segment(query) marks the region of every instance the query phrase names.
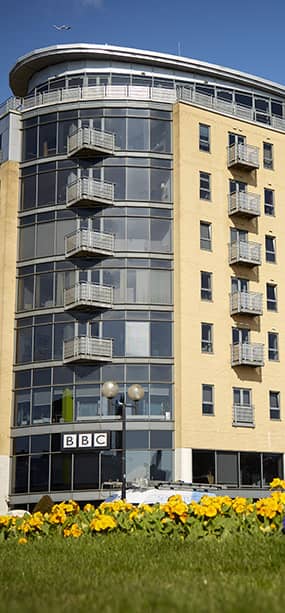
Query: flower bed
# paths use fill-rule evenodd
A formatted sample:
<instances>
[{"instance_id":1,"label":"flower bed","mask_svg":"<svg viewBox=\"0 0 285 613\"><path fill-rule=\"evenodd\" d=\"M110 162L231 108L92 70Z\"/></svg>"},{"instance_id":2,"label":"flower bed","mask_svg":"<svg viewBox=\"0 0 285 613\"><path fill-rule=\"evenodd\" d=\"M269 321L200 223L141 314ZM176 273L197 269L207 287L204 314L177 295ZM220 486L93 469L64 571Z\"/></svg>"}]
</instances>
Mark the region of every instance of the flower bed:
<instances>
[{"instance_id":1,"label":"flower bed","mask_svg":"<svg viewBox=\"0 0 285 613\"><path fill-rule=\"evenodd\" d=\"M27 513L24 517L0 516L0 540L15 539L21 544L37 539L53 535L59 537L77 539L87 535L92 537L111 532L119 532L128 534L143 533L150 535L173 536L199 538L211 535L218 537L223 535L241 533L271 535L282 533L285 510L285 481L277 478L271 482L271 495L256 502L242 497L231 498L227 496L203 496L199 503L193 502L186 504L179 495L171 496L166 504L143 505L135 506L124 501L104 502L96 509L90 504L86 504L82 511L75 501L64 502L53 506L50 513L35 512L31 515Z\"/></svg>"}]
</instances>

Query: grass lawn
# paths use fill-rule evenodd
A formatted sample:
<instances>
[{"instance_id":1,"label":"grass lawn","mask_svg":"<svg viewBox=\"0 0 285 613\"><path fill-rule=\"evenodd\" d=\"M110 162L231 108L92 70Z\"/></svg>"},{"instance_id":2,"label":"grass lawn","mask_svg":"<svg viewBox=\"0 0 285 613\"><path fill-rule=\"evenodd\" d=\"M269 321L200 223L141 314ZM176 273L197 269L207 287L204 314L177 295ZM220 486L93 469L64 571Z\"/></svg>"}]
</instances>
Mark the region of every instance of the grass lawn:
<instances>
[{"instance_id":1,"label":"grass lawn","mask_svg":"<svg viewBox=\"0 0 285 613\"><path fill-rule=\"evenodd\" d=\"M0 544L0 613L87 613L95 611L106 613L135 613L187 611L214 613L281 612L285 606L285 537L230 537L219 541L210 537L194 543L166 539L159 540L142 536L107 535L93 538L88 537L77 540L53 538L23 545L12 542Z\"/></svg>"}]
</instances>

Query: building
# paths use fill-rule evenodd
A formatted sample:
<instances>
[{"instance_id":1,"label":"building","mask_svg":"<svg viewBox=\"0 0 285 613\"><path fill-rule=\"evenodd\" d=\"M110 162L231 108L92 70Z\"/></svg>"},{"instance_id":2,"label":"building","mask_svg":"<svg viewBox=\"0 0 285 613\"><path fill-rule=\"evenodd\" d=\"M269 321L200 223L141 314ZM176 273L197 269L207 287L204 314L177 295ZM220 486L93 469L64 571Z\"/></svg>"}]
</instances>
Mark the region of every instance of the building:
<instances>
[{"instance_id":1,"label":"building","mask_svg":"<svg viewBox=\"0 0 285 613\"><path fill-rule=\"evenodd\" d=\"M1 264L0 287L0 471L1 507L32 507L42 494L49 492L55 501L72 496L80 502L103 498L110 483L121 479L122 441L121 401L126 400L127 424L127 479L219 484L251 491L267 486L274 476L284 477L285 429L284 413L285 383L281 368L285 350L283 264L285 260L284 198L285 88L269 81L228 69L180 57L106 45L75 44L38 49L19 59L9 75L14 96L0 107L0 242ZM100 449L62 449L63 435L108 433L108 447ZM119 395L111 401L101 395L102 384L111 379L119 384ZM143 400L130 402L126 389L136 382L144 388Z\"/></svg>"}]
</instances>

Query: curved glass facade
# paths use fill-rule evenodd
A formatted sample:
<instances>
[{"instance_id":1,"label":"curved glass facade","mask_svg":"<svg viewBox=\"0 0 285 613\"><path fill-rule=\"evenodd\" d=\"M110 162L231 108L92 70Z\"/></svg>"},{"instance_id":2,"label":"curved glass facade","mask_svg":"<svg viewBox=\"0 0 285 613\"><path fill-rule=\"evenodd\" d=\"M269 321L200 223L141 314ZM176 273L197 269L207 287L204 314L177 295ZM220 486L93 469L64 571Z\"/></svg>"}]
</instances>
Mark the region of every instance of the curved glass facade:
<instances>
[{"instance_id":1,"label":"curved glass facade","mask_svg":"<svg viewBox=\"0 0 285 613\"><path fill-rule=\"evenodd\" d=\"M30 114L23 123L17 300L13 467L12 478L12 494L27 495L26 504L33 504L32 492L79 491L86 500L107 482L121 480L122 433L119 399L127 398L127 388L133 383L140 383L144 390L144 399L135 403L127 400L127 480L134 481L138 479L170 480L172 476L173 363L172 234L172 151L171 112L154 103L126 107L88 103L88 108L70 104L68 110L45 113L43 108ZM96 431L99 426L110 433L110 449L98 452L65 454L61 448L62 433L67 431L68 423L76 431ZM89 136L112 135L114 151L87 150L70 155L69 142L72 136L83 132ZM101 394L102 382L112 379L119 383L118 399L107 401ZM80 343L82 339L95 347L88 356L74 354L75 341ZM101 186L112 186L112 196L102 197ZM98 349L106 341L110 343L104 356ZM78 185L86 187L87 193L78 193Z\"/></svg>"}]
</instances>

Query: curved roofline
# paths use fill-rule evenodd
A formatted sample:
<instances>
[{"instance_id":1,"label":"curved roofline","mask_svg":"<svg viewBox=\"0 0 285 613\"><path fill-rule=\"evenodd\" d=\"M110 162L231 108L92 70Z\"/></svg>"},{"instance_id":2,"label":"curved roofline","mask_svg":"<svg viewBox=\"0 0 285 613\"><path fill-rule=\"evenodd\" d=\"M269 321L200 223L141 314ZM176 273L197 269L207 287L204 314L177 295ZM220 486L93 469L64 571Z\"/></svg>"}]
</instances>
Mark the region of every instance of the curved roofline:
<instances>
[{"instance_id":1,"label":"curved roofline","mask_svg":"<svg viewBox=\"0 0 285 613\"><path fill-rule=\"evenodd\" d=\"M194 72L198 74L216 77L259 89L284 96L285 92L285 86L256 76L233 69L180 56L145 50L109 45L81 43L58 45L37 49L19 58L10 72L9 78L12 91L17 96L26 96L29 81L35 73L49 66L68 61L99 59L116 59L121 62L123 61L141 64L149 64L156 67Z\"/></svg>"}]
</instances>

